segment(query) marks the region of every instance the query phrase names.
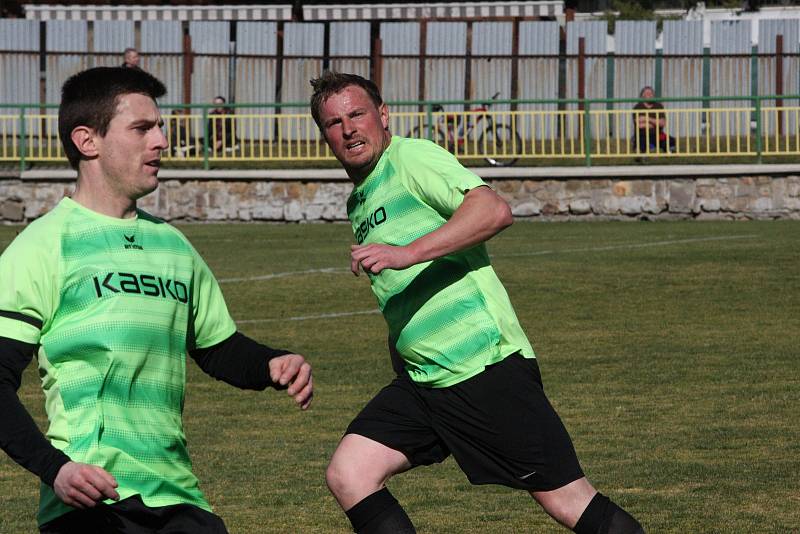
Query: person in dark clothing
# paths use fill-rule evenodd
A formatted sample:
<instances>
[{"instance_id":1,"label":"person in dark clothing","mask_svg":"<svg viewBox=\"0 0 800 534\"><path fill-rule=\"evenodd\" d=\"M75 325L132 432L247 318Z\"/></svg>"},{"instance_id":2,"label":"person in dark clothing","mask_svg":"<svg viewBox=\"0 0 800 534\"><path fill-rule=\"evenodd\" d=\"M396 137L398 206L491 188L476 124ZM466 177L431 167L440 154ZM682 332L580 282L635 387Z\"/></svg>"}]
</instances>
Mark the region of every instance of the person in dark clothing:
<instances>
[{"instance_id":1,"label":"person in dark clothing","mask_svg":"<svg viewBox=\"0 0 800 534\"><path fill-rule=\"evenodd\" d=\"M213 153L219 153L222 151L233 151L236 146L236 141L234 120L233 116L234 112L233 108L226 106L226 99L221 96L216 96L212 102L217 106L209 111L208 127L209 145Z\"/></svg>"},{"instance_id":2,"label":"person in dark clothing","mask_svg":"<svg viewBox=\"0 0 800 534\"><path fill-rule=\"evenodd\" d=\"M674 151L676 146L675 139L667 134L664 107L661 103L653 100L646 100L636 104L633 109L633 119L635 131L632 140L633 149L641 153L649 153L670 152ZM646 86L640 91L639 98L644 99L655 99L655 93L652 87Z\"/></svg>"}]
</instances>

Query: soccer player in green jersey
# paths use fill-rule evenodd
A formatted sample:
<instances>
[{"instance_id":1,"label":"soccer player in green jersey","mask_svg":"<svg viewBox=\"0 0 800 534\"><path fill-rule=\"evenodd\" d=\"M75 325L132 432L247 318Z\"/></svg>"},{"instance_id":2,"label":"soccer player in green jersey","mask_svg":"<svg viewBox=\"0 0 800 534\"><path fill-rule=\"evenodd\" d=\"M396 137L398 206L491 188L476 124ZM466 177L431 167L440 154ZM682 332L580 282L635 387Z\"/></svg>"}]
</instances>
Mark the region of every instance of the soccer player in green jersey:
<instances>
[{"instance_id":1,"label":"soccer player in green jersey","mask_svg":"<svg viewBox=\"0 0 800 534\"><path fill-rule=\"evenodd\" d=\"M398 376L369 402L348 427L325 473L328 486L352 523L354 531L363 534L416 532L406 513L384 485L390 477L417 466L441 462L451 454L473 484L500 484L527 491L556 521L580 534L631 534L644 532L636 519L594 489L583 474L568 433L544 393L534 353L519 324L505 290L490 265L484 242L514 222L508 205L477 176L463 167L448 151L428 141L390 135L388 111L375 84L356 75L327 72L312 82L311 113L332 151L355 184L346 206L357 244L351 248L351 271L366 271L389 329L389 346Z\"/></svg>"},{"instance_id":2,"label":"soccer player in green jersey","mask_svg":"<svg viewBox=\"0 0 800 534\"><path fill-rule=\"evenodd\" d=\"M187 353L211 376L240 388L264 390L268 385L285 390L303 410L311 403L313 386L310 365L298 354L266 347L238 333L213 274L185 237L177 229L136 208L137 199L157 189L161 152L168 147L155 99L167 92L161 82L140 69L95 68L76 74L64 84L59 112L59 133L71 166L79 171L75 191L46 215L30 224L0 256L0 417L0 446L10 457L42 479L38 524L42 533L225 533L224 522L212 512L192 471L182 421ZM49 423L45 438L16 396L23 372L36 350Z\"/></svg>"}]
</instances>

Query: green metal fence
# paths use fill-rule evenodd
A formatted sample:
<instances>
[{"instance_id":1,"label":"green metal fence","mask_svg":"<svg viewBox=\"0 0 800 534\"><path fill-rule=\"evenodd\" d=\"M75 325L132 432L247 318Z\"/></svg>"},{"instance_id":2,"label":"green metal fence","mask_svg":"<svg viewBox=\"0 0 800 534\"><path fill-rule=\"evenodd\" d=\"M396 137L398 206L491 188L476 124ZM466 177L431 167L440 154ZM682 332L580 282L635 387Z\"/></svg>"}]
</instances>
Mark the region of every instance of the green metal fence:
<instances>
[{"instance_id":1,"label":"green metal fence","mask_svg":"<svg viewBox=\"0 0 800 534\"><path fill-rule=\"evenodd\" d=\"M641 159L714 158L748 157L760 162L763 156L794 156L800 154L800 105L783 103L800 101L800 95L773 95L753 97L658 98L664 109L632 109L641 99L523 100L412 102L390 102L390 130L397 135L428 138L449 150L468 164L486 161L493 165L532 164L546 160L573 160L589 166L596 161L634 162ZM229 106L223 113L216 113L210 105L175 106L161 110L170 147L163 155L165 161L184 161L206 169L221 162L246 164L325 161L334 159L304 103L272 104L247 103ZM57 129L57 107L52 105L0 104L0 162L11 162L24 169L34 162L66 162Z\"/></svg>"}]
</instances>

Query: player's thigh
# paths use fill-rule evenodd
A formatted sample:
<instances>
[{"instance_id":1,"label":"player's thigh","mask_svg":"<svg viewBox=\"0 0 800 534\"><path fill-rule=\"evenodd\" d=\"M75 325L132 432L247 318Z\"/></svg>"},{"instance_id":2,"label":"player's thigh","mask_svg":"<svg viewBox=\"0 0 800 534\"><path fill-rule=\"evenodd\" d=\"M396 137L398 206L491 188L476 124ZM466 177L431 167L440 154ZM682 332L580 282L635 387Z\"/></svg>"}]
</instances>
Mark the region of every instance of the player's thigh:
<instances>
[{"instance_id":1,"label":"player's thigh","mask_svg":"<svg viewBox=\"0 0 800 534\"><path fill-rule=\"evenodd\" d=\"M432 407L436 429L471 482L475 484L499 484L530 491L548 491L557 489L583 476L569 434L544 393L536 361L512 355L472 378L456 385L427 393Z\"/></svg>"},{"instance_id":2,"label":"player's thigh","mask_svg":"<svg viewBox=\"0 0 800 534\"><path fill-rule=\"evenodd\" d=\"M415 384L407 377L398 377L380 391L361 411L348 426L345 436L358 435L399 453L408 460L408 465L399 461L400 456L390 453L386 454L392 462L390 467L405 469L414 466L429 465L443 461L451 453L432 426L430 411L420 392L423 388ZM345 446L349 448L357 446L349 443L369 443L349 437ZM355 462L360 460L349 455L342 457ZM368 453L366 458L373 458Z\"/></svg>"},{"instance_id":3,"label":"player's thigh","mask_svg":"<svg viewBox=\"0 0 800 534\"><path fill-rule=\"evenodd\" d=\"M549 491L531 491L530 493L536 501L549 515L568 528L573 528L587 507L589 503L597 492L585 476L556 489Z\"/></svg>"},{"instance_id":4,"label":"player's thigh","mask_svg":"<svg viewBox=\"0 0 800 534\"><path fill-rule=\"evenodd\" d=\"M382 482L393 475L410 469L412 466L405 454L364 436L357 434L347 434L341 440L331 459L329 470L357 473L358 477Z\"/></svg>"}]
</instances>

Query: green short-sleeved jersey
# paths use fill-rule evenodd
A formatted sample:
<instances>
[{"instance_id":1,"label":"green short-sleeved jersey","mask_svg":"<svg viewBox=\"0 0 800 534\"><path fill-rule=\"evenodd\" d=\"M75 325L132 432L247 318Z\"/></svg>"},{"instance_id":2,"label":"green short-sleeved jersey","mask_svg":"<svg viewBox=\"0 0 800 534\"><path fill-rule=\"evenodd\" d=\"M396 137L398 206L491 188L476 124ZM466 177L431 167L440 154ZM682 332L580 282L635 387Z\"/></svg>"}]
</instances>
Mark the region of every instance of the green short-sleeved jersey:
<instances>
[{"instance_id":1,"label":"green short-sleeved jersey","mask_svg":"<svg viewBox=\"0 0 800 534\"><path fill-rule=\"evenodd\" d=\"M0 336L39 345L38 362L49 422L47 438L74 461L102 466L116 478L121 499L139 493L146 505L153 507L186 503L210 510L191 468L182 422L186 350L214 345L236 332L214 275L182 234L173 227L141 211L132 220L101 216L66 197L48 214L29 225L0 256L0 315ZM49 486L42 484L39 515L40 525L72 510L60 501Z\"/></svg>"},{"instance_id":2,"label":"green short-sleeved jersey","mask_svg":"<svg viewBox=\"0 0 800 534\"><path fill-rule=\"evenodd\" d=\"M445 387L465 380L479 373L486 367L517 351L526 357L534 357L534 353L519 323L505 290L491 266L485 246L482 244L448 256L400 270L387 269L370 277L373 291L389 327L390 341L404 360L406 369L416 383L430 387ZM348 215L358 244L381 243L400 246L405 245L443 226L460 205L467 191L485 184L478 176L463 167L449 152L426 140L394 137L371 174L353 190L347 204Z\"/></svg>"}]
</instances>

